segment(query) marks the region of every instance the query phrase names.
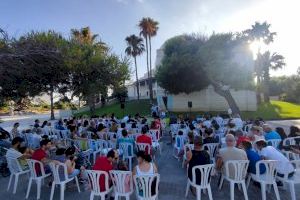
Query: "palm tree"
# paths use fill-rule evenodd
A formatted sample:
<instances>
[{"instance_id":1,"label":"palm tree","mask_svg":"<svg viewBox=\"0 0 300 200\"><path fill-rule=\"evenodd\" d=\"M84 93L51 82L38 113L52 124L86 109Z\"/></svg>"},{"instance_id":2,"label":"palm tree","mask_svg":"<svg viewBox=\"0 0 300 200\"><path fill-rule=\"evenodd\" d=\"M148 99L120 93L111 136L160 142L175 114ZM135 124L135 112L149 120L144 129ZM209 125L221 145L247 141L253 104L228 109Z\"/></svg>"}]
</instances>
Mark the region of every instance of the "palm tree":
<instances>
[{"instance_id":1,"label":"palm tree","mask_svg":"<svg viewBox=\"0 0 300 200\"><path fill-rule=\"evenodd\" d=\"M143 40L142 38L137 36L133 34L127 37L126 36L127 48L125 49L125 53L128 55L133 57L134 59L135 66L136 80L136 84L138 97L138 101L140 99L139 86L138 74L137 69L136 57L142 54L145 50L144 43L143 45Z\"/></svg>"},{"instance_id":2,"label":"palm tree","mask_svg":"<svg viewBox=\"0 0 300 200\"><path fill-rule=\"evenodd\" d=\"M271 24L269 24L266 22L261 23L257 22L255 22L255 24L251 26L251 29L248 29L244 31L243 32L244 37L250 42L254 42L259 41L257 42L262 42L266 45L268 45L274 41L274 37L276 34L276 32L271 32L270 30ZM257 101L259 105L261 102L261 97L260 92L261 94L261 89L262 85L261 85L263 77L262 70L259 66L260 66L259 61L256 60L255 69L255 75L257 79L257 87L256 91ZM260 55L260 50L259 48L257 53L256 51L257 56L257 58L259 53Z\"/></svg>"},{"instance_id":3,"label":"palm tree","mask_svg":"<svg viewBox=\"0 0 300 200\"><path fill-rule=\"evenodd\" d=\"M263 75L263 80L264 98L264 102L270 102L269 93L270 75L269 71L272 70L276 70L281 69L284 65L285 67L284 57L281 55L277 53L271 53L270 51L266 51L266 52L262 54L260 52L257 56L257 60L259 64L258 68L259 67Z\"/></svg>"},{"instance_id":4,"label":"palm tree","mask_svg":"<svg viewBox=\"0 0 300 200\"><path fill-rule=\"evenodd\" d=\"M146 46L147 62L147 67L149 82L150 100L151 102L153 99L152 78L152 60L151 55L152 57L151 41L151 37L153 37L157 34L158 26L158 22L153 19L149 17L145 18L144 18L140 21L139 26L141 30L140 35L141 35L145 38L146 42ZM148 53L150 54L148 57ZM149 43L149 48L148 46ZM149 63L148 61L149 58Z\"/></svg>"}]
</instances>

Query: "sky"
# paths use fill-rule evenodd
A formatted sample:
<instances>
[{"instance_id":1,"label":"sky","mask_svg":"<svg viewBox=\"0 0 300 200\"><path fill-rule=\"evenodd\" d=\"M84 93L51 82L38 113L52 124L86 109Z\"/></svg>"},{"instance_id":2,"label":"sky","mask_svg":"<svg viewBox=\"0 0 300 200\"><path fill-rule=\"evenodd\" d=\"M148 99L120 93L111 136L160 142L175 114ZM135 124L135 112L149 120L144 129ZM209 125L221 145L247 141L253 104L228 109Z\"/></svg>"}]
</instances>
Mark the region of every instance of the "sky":
<instances>
[{"instance_id":1,"label":"sky","mask_svg":"<svg viewBox=\"0 0 300 200\"><path fill-rule=\"evenodd\" d=\"M300 28L299 24L300 14L299 10L300 6L300 0L25 0L0 0L0 27L8 32L11 36L18 37L23 34L32 30L41 31L54 30L60 33L66 37L70 37L70 29L89 26L94 34L99 34L100 38L109 45L114 53L124 56L124 49L126 48L125 37L134 34L139 34L138 23L143 17L150 17L159 22L159 29L157 35L153 40L153 52L152 63L155 64L156 51L166 40L174 36L187 33L200 33L208 35L214 32L235 32L244 30L249 28L257 21L262 22L266 21L271 24L271 31L278 32L274 43L269 47L272 52L277 52L285 56L286 68L270 73L275 76L282 75L289 75L295 73L300 65L299 54L300 36ZM141 77L146 71L146 59L145 54L138 58L138 73ZM132 79L134 79L134 73L132 73Z\"/></svg>"}]
</instances>

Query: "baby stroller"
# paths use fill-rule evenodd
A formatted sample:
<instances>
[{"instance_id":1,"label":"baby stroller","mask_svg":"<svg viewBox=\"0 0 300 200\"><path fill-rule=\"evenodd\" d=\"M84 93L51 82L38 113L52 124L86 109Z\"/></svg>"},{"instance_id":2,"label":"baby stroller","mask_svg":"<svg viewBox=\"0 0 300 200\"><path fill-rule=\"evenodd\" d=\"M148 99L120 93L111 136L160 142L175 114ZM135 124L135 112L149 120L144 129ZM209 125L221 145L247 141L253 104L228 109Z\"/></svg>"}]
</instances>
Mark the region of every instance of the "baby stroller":
<instances>
[{"instance_id":1,"label":"baby stroller","mask_svg":"<svg viewBox=\"0 0 300 200\"><path fill-rule=\"evenodd\" d=\"M7 166L7 161L5 155L6 155L7 149L3 147L0 147L0 172L3 177L6 177L10 175L10 172Z\"/></svg>"}]
</instances>

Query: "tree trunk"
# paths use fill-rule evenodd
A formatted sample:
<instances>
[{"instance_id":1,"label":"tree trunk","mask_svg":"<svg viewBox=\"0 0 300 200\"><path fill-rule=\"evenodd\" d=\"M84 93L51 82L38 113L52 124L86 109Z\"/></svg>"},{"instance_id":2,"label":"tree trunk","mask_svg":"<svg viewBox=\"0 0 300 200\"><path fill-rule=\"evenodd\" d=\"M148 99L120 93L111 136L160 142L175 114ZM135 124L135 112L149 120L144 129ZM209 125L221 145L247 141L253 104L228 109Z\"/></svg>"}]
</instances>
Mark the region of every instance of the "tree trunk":
<instances>
[{"instance_id":1,"label":"tree trunk","mask_svg":"<svg viewBox=\"0 0 300 200\"><path fill-rule=\"evenodd\" d=\"M54 113L54 109L53 96L53 92L54 94L53 87L50 92L50 108L51 112L50 110L51 114L50 119L53 120L55 119Z\"/></svg>"},{"instance_id":2,"label":"tree trunk","mask_svg":"<svg viewBox=\"0 0 300 200\"><path fill-rule=\"evenodd\" d=\"M266 68L266 70L264 76L264 102L266 103L270 103L269 90L270 75L269 74L269 68Z\"/></svg>"},{"instance_id":3,"label":"tree trunk","mask_svg":"<svg viewBox=\"0 0 300 200\"><path fill-rule=\"evenodd\" d=\"M228 89L225 90L221 87L223 86L217 83L213 82L212 83L212 84L216 93L223 97L224 97L227 102L229 106L232 111L232 114L236 114L240 115L240 110L231 94L230 90Z\"/></svg>"},{"instance_id":4,"label":"tree trunk","mask_svg":"<svg viewBox=\"0 0 300 200\"><path fill-rule=\"evenodd\" d=\"M150 92L150 88L149 79L150 75L149 68L149 60L148 56L149 58L148 53L149 50L148 45L148 37L147 36L145 37L146 43L146 52L147 64L147 68L148 82L149 94Z\"/></svg>"},{"instance_id":5,"label":"tree trunk","mask_svg":"<svg viewBox=\"0 0 300 200\"><path fill-rule=\"evenodd\" d=\"M94 94L90 94L88 98L88 102L90 110L91 115L92 117L95 113L95 98Z\"/></svg>"},{"instance_id":6,"label":"tree trunk","mask_svg":"<svg viewBox=\"0 0 300 200\"><path fill-rule=\"evenodd\" d=\"M152 54L151 42L151 38L149 35L149 49L150 57L149 55L150 68L149 66L150 70L150 75L149 84L150 100L151 104L153 101L153 92L152 77L152 56L151 58Z\"/></svg>"},{"instance_id":7,"label":"tree trunk","mask_svg":"<svg viewBox=\"0 0 300 200\"><path fill-rule=\"evenodd\" d=\"M137 97L139 101L140 99L139 86L139 82L137 69L136 56L134 58L135 65L136 77L136 81L137 93Z\"/></svg>"},{"instance_id":8,"label":"tree trunk","mask_svg":"<svg viewBox=\"0 0 300 200\"><path fill-rule=\"evenodd\" d=\"M258 75L257 78L257 82L256 93L257 105L260 105L262 101L261 96L261 79Z\"/></svg>"}]
</instances>

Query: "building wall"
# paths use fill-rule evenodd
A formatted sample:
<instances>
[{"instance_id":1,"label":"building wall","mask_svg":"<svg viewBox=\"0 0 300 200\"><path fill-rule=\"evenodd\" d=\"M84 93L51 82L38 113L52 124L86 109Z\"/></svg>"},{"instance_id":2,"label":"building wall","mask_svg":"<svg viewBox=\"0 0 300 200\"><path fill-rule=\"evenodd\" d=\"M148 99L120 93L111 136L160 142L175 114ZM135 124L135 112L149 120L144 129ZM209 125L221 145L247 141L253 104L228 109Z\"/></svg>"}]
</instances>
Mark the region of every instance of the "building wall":
<instances>
[{"instance_id":1,"label":"building wall","mask_svg":"<svg viewBox=\"0 0 300 200\"><path fill-rule=\"evenodd\" d=\"M214 92L213 86L212 88L211 86L206 89L198 92L194 92L188 95L183 93L176 95L168 95L168 100L167 105L169 111L178 112L188 112L189 110L188 106L188 102L191 101L192 105L191 111L227 111L229 107L225 99L221 96ZM254 91L244 90L234 91L236 90L231 90L232 95L239 107L241 111L256 111L257 107L256 102L256 96ZM158 103L161 108L165 108L162 98L163 94L159 94L157 98L158 98Z\"/></svg>"}]
</instances>

